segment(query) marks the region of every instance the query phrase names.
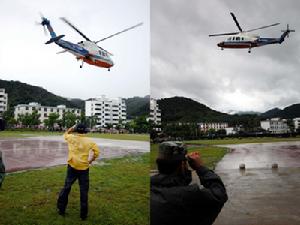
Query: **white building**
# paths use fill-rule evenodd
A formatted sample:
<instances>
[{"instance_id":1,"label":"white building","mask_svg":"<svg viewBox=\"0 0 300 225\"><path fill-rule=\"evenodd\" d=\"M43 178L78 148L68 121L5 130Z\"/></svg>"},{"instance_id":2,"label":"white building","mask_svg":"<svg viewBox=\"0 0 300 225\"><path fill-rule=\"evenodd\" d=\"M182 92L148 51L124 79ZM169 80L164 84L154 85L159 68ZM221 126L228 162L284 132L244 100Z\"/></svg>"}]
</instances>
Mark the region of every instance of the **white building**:
<instances>
[{"instance_id":1,"label":"white building","mask_svg":"<svg viewBox=\"0 0 300 225\"><path fill-rule=\"evenodd\" d=\"M272 133L278 134L283 133L288 133L290 131L288 126L287 124L287 120L285 119L275 118L271 118L273 119L268 119L264 121L260 121L261 128Z\"/></svg>"},{"instance_id":2,"label":"white building","mask_svg":"<svg viewBox=\"0 0 300 225\"><path fill-rule=\"evenodd\" d=\"M5 94L5 89L0 89L0 118L2 118L3 111L4 113L7 109L7 103L8 97L6 92Z\"/></svg>"},{"instance_id":3,"label":"white building","mask_svg":"<svg viewBox=\"0 0 300 225\"><path fill-rule=\"evenodd\" d=\"M41 125L44 125L44 120L48 118L51 113L56 113L59 115L59 119L62 119L64 113L69 112L73 113L77 116L80 116L81 114L81 110L76 108L66 108L66 106L64 105L59 105L55 107L47 106L42 106L38 103L34 102L32 102L28 104L20 104L16 106L15 105L14 118L17 120L19 116L19 115L26 114L26 113L31 114L35 111L37 111L40 116Z\"/></svg>"},{"instance_id":4,"label":"white building","mask_svg":"<svg viewBox=\"0 0 300 225\"><path fill-rule=\"evenodd\" d=\"M225 128L226 132L226 135L233 135L237 133L237 132L236 128L232 127L227 127Z\"/></svg>"},{"instance_id":5,"label":"white building","mask_svg":"<svg viewBox=\"0 0 300 225\"><path fill-rule=\"evenodd\" d=\"M293 119L295 130L296 130L300 128L300 118L295 118Z\"/></svg>"},{"instance_id":6,"label":"white building","mask_svg":"<svg viewBox=\"0 0 300 225\"><path fill-rule=\"evenodd\" d=\"M161 112L159 108L159 106L157 102L157 100L151 98L150 101L150 115L149 120L154 121L152 122L156 125L161 125Z\"/></svg>"},{"instance_id":7,"label":"white building","mask_svg":"<svg viewBox=\"0 0 300 225\"><path fill-rule=\"evenodd\" d=\"M92 98L91 98L85 101L85 116L88 117L96 117L96 126L99 127L105 127L109 124L114 126L114 127L120 123L121 120L124 125L126 122L126 115L127 117L126 108L126 104L124 99L120 98L109 98L105 97L105 95L100 96L102 97Z\"/></svg>"},{"instance_id":8,"label":"white building","mask_svg":"<svg viewBox=\"0 0 300 225\"><path fill-rule=\"evenodd\" d=\"M205 132L206 131L211 130L209 129L214 129L216 131L223 129L226 130L227 127L228 129L228 123L224 122L212 122L210 123L200 123L196 124L198 125L200 130Z\"/></svg>"}]
</instances>

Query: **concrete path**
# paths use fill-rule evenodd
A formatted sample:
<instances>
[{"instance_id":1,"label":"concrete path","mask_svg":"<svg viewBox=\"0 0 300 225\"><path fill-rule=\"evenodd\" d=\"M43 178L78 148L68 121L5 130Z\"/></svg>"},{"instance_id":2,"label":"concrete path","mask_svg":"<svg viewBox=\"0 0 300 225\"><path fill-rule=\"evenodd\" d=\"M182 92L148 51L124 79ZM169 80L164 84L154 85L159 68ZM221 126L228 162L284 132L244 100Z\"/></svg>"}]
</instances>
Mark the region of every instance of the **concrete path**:
<instances>
[{"instance_id":1,"label":"concrete path","mask_svg":"<svg viewBox=\"0 0 300 225\"><path fill-rule=\"evenodd\" d=\"M33 168L48 167L57 165L66 164L68 151L67 146L62 136L49 136L45 137L34 137L10 139L0 139L0 150L2 151L7 173L10 172ZM92 139L96 142L100 149L100 155L99 160L108 158L121 157L126 155L149 152L150 148L149 142L116 140L106 139L94 138Z\"/></svg>"},{"instance_id":2,"label":"concrete path","mask_svg":"<svg viewBox=\"0 0 300 225\"><path fill-rule=\"evenodd\" d=\"M300 225L300 142L287 142L285 143L245 144L228 146L233 150L222 159L217 166L216 171L221 177L226 186L229 198L214 224L217 225ZM246 163L246 171L240 171L238 167L240 163ZM279 169L271 169L272 163L278 163Z\"/></svg>"}]
</instances>

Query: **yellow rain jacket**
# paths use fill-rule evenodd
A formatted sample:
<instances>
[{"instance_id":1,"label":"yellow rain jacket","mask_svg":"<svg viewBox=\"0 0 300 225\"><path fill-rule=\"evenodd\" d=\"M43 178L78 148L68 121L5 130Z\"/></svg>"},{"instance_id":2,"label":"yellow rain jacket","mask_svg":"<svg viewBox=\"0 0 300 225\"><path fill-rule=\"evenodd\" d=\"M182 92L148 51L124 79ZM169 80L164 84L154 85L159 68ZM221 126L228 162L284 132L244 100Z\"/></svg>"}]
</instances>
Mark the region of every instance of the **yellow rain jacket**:
<instances>
[{"instance_id":1,"label":"yellow rain jacket","mask_svg":"<svg viewBox=\"0 0 300 225\"><path fill-rule=\"evenodd\" d=\"M84 134L71 134L67 132L63 135L68 144L69 153L68 154L68 164L73 168L79 170L85 170L89 168L89 155L91 149L94 153L93 158L96 159L99 155L99 149L97 145L89 138Z\"/></svg>"}]
</instances>

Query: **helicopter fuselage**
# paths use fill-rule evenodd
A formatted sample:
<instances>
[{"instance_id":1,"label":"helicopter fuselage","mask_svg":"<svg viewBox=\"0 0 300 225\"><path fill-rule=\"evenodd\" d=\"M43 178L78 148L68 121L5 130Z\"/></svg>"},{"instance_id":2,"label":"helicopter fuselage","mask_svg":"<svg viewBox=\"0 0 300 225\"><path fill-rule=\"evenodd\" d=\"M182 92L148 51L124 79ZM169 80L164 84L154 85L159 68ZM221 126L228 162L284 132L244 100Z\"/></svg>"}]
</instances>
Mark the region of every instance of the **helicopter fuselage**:
<instances>
[{"instance_id":1,"label":"helicopter fuselage","mask_svg":"<svg viewBox=\"0 0 300 225\"><path fill-rule=\"evenodd\" d=\"M284 41L286 36L288 36L290 32L294 32L294 30L290 30L287 24L287 28L282 35L278 38L265 38L255 35L248 35L245 33L241 33L237 35L230 36L224 41L217 44L218 47L221 47L222 51L225 48L233 48L237 49L242 48L249 48L248 52L250 53L251 52L251 48L265 46L265 45L274 44L280 44Z\"/></svg>"},{"instance_id":2,"label":"helicopter fuselage","mask_svg":"<svg viewBox=\"0 0 300 225\"><path fill-rule=\"evenodd\" d=\"M265 45L279 43L280 39L281 38L262 38L258 36L254 35L255 36L241 35L233 35L235 36L231 36L224 41L217 44L218 47L225 48L247 48L260 47Z\"/></svg>"},{"instance_id":3,"label":"helicopter fuselage","mask_svg":"<svg viewBox=\"0 0 300 225\"><path fill-rule=\"evenodd\" d=\"M56 43L56 44L63 48L67 51L74 55L75 55L78 60L82 60L87 63L91 65L94 65L99 67L108 68L112 67L114 64L108 53L99 48L95 43L88 41L82 41L77 44L75 44L71 42L60 39L54 42Z\"/></svg>"}]
</instances>

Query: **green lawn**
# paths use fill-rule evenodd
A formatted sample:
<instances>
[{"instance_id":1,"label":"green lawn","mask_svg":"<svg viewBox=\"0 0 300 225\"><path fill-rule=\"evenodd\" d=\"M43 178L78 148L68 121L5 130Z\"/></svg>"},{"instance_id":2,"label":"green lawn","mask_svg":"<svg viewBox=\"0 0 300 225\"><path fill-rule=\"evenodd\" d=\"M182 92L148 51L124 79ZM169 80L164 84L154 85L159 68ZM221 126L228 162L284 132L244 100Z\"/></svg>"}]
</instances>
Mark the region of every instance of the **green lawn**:
<instances>
[{"instance_id":1,"label":"green lawn","mask_svg":"<svg viewBox=\"0 0 300 225\"><path fill-rule=\"evenodd\" d=\"M300 136L296 136L298 137L281 138L269 137L259 137L239 138L226 138L222 139L206 140L193 140L185 141L185 143L190 144L195 144L210 145L214 145L233 144L252 143L261 143L274 142L293 141L300 141Z\"/></svg>"},{"instance_id":2,"label":"green lawn","mask_svg":"<svg viewBox=\"0 0 300 225\"><path fill-rule=\"evenodd\" d=\"M210 169L214 169L218 161L220 161L227 152L228 151L226 148L213 146L199 146L195 147L189 147L188 150L189 152L194 151L196 151L200 153L201 155L205 166L209 167ZM150 159L150 168L153 169L151 170L156 169L156 165L155 161L157 156L158 150L158 144L151 144Z\"/></svg>"},{"instance_id":3,"label":"green lawn","mask_svg":"<svg viewBox=\"0 0 300 225\"><path fill-rule=\"evenodd\" d=\"M0 139L1 137L5 138L9 138L14 137L14 138L19 137L25 137L44 136L63 135L63 133L62 132L58 132L38 131L1 131L0 134ZM114 139L121 140L130 140L145 141L149 141L149 135L145 134L107 134L93 133L89 133L88 136L98 138Z\"/></svg>"},{"instance_id":4,"label":"green lawn","mask_svg":"<svg viewBox=\"0 0 300 225\"><path fill-rule=\"evenodd\" d=\"M20 173L15 173L7 175L0 191L0 225L6 224L10 225L17 224L70 224L74 225L79 224L124 225L140 225L149 224L149 154L144 154L139 156L126 157L119 159L101 161L101 165L93 165L90 169L89 213L87 221L82 222L79 217L79 190L77 181L73 186L72 190L69 196L69 202L66 217L61 217L56 212L56 201L59 191L63 187L66 171L66 166L61 166L40 170L36 170Z\"/></svg>"}]
</instances>

